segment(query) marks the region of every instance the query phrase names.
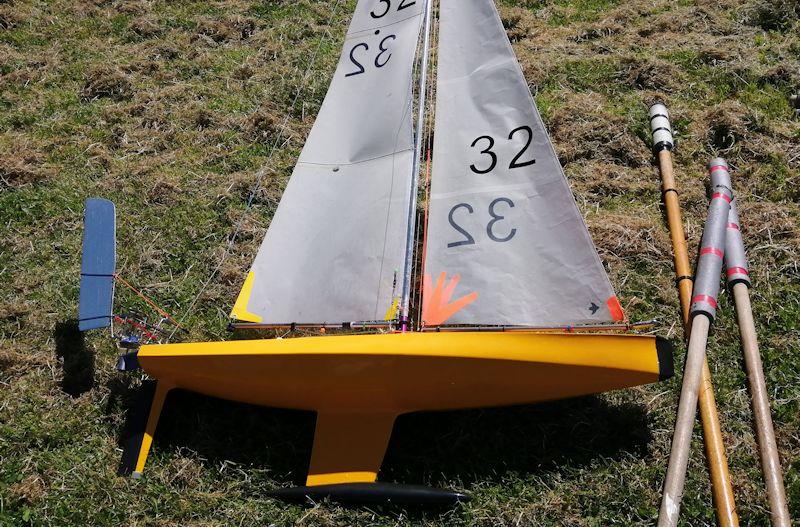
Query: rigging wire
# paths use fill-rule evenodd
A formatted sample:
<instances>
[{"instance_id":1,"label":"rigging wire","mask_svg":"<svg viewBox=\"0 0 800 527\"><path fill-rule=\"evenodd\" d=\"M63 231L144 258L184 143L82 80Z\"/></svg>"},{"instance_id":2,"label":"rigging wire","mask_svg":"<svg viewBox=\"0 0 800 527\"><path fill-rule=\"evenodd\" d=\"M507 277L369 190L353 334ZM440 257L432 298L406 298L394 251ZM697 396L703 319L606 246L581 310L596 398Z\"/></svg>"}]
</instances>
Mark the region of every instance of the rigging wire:
<instances>
[{"instance_id":1,"label":"rigging wire","mask_svg":"<svg viewBox=\"0 0 800 527\"><path fill-rule=\"evenodd\" d=\"M179 323L167 312L159 306L151 299L142 292L120 276L117 272L112 275L113 279L120 283L134 293L163 318L169 321L178 329L185 331L187 330Z\"/></svg>"},{"instance_id":2,"label":"rigging wire","mask_svg":"<svg viewBox=\"0 0 800 527\"><path fill-rule=\"evenodd\" d=\"M256 174L256 180L247 199L245 209L235 224L233 232L228 238L225 250L218 263L214 268L207 279L202 285L180 319L180 323L176 322L176 326L167 339L168 343L180 326L192 312L195 306L221 268L232 250L244 222L248 215L256 196L260 192L263 179L271 167L271 163L275 153L282 140L289 120L295 109L321 49L323 45L331 35L330 29L337 15L342 0L336 0L329 19L326 30L313 53L299 84L289 109L284 118L265 162Z\"/></svg>"}]
</instances>

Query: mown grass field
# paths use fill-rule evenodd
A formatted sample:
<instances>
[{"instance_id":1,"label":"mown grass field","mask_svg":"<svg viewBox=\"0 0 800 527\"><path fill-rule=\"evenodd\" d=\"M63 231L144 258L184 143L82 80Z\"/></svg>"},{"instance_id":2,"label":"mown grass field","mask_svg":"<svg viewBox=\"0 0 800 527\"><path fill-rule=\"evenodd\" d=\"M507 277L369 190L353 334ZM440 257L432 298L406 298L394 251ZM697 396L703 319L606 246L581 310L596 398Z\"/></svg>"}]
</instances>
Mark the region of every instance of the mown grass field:
<instances>
[{"instance_id":1,"label":"mown grass field","mask_svg":"<svg viewBox=\"0 0 800 527\"><path fill-rule=\"evenodd\" d=\"M548 405L404 417L399 422L380 478L470 491L473 502L447 511L286 505L265 497L266 490L303 482L314 415L243 406L185 393L170 396L143 480L118 479L119 437L140 379L115 373L116 351L104 334L75 334L83 199L104 196L117 202L120 269L123 275L188 323L192 339L223 337L228 313L330 81L354 1L309 1L0 0L0 525L581 525L653 525L657 514L681 377L666 383ZM705 163L713 154L727 157L732 166L755 287L753 299L792 515L800 523L800 120L788 101L800 88L800 4L795 0L500 0L502 17L604 262L631 318L662 320L661 333L681 341L669 240L660 206L659 177L649 150L647 106L658 97L669 105L677 135L676 165L690 243L696 248L705 214ZM768 525L768 514L731 298L723 294L709 354L742 526ZM690 464L681 525L715 525L698 424ZM223 253L262 167L264 176L229 257ZM121 304L136 308L136 299L120 291Z\"/></svg>"}]
</instances>

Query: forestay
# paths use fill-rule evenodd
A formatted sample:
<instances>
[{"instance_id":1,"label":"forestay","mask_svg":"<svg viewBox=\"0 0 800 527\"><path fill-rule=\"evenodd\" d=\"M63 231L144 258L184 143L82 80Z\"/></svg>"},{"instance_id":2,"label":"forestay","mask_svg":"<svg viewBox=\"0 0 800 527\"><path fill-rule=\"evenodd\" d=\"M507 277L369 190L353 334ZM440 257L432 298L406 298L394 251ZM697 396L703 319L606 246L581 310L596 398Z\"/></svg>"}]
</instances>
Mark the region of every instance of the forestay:
<instances>
[{"instance_id":1,"label":"forestay","mask_svg":"<svg viewBox=\"0 0 800 527\"><path fill-rule=\"evenodd\" d=\"M437 98L433 168L423 307L424 324L553 325L588 324L622 320L622 312L573 197L492 0L441 0Z\"/></svg>"},{"instance_id":2,"label":"forestay","mask_svg":"<svg viewBox=\"0 0 800 527\"><path fill-rule=\"evenodd\" d=\"M419 0L359 0L332 83L231 316L237 320L275 324L364 321L381 320L397 313L391 307L400 293L400 282L405 251L406 211L413 159L412 116L412 71L418 42L423 1Z\"/></svg>"}]
</instances>

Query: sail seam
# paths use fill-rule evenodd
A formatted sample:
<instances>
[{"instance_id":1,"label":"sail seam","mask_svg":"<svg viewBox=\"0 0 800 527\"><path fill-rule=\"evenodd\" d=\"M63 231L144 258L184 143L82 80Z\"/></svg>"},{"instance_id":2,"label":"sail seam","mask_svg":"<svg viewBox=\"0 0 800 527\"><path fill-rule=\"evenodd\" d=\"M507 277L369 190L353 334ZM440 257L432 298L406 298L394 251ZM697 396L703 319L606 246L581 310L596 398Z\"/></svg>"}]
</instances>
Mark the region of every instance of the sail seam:
<instances>
[{"instance_id":1,"label":"sail seam","mask_svg":"<svg viewBox=\"0 0 800 527\"><path fill-rule=\"evenodd\" d=\"M405 148L407 149L400 150L385 154L373 157L351 162L341 163L329 163L305 161L299 161L295 164L299 165L304 164L304 165L325 166L351 166L376 160L381 159L403 153L409 151L413 150L413 148Z\"/></svg>"},{"instance_id":2,"label":"sail seam","mask_svg":"<svg viewBox=\"0 0 800 527\"><path fill-rule=\"evenodd\" d=\"M370 27L354 32L347 34L345 38L345 42L354 38L361 37L364 33L368 33L377 29L381 29L399 24L406 21L411 19L422 15L424 13L420 12L418 13L397 21L383 25Z\"/></svg>"},{"instance_id":3,"label":"sail seam","mask_svg":"<svg viewBox=\"0 0 800 527\"><path fill-rule=\"evenodd\" d=\"M531 182L502 185L495 185L479 188L461 189L450 192L445 192L431 193L430 198L432 200L446 199L459 196L469 196L484 193L488 191L494 192L503 190L508 191L516 190L520 191L527 190L535 190L535 184ZM541 192L534 192L526 193L526 197L531 198L544 196Z\"/></svg>"}]
</instances>

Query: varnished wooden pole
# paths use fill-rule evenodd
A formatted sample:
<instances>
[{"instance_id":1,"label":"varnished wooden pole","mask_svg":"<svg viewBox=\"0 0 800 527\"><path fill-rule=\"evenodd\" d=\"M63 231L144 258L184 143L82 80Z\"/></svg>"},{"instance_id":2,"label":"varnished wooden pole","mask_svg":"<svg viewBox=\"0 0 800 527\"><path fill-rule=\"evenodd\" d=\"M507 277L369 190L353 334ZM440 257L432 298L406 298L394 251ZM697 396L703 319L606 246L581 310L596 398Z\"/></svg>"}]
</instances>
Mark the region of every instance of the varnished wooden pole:
<instances>
[{"instance_id":1,"label":"varnished wooden pole","mask_svg":"<svg viewBox=\"0 0 800 527\"><path fill-rule=\"evenodd\" d=\"M651 110L651 122L654 133L654 145L658 155L662 181L662 192L673 249L673 257L681 308L685 340L689 341L691 331L690 318L690 307L693 284L692 274L676 185L671 152L673 142L666 108L661 105L662 113L655 105ZM710 370L704 356L701 367L698 397L706 454L712 485L712 492L718 523L721 527L737 527L739 524L728 466L715 399ZM663 113L663 117L660 122L652 118ZM665 125L668 130L659 130Z\"/></svg>"},{"instance_id":2,"label":"varnished wooden pole","mask_svg":"<svg viewBox=\"0 0 800 527\"><path fill-rule=\"evenodd\" d=\"M713 188L703 234L689 311L692 325L676 422L658 522L658 527L673 527L677 525L687 470L691 439L698 399L701 388L701 380L709 327L716 314L725 243L726 229L732 196L728 188L720 186Z\"/></svg>"}]
</instances>

